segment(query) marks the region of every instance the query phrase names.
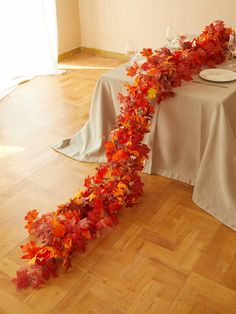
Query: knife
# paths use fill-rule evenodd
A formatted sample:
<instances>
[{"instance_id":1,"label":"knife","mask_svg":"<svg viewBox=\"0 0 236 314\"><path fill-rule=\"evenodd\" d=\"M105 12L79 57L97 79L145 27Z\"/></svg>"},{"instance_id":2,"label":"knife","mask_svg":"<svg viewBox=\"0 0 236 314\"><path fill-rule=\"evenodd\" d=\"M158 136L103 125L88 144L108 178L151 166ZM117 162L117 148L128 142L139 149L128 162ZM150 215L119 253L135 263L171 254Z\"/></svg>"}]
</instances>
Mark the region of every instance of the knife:
<instances>
[{"instance_id":1,"label":"knife","mask_svg":"<svg viewBox=\"0 0 236 314\"><path fill-rule=\"evenodd\" d=\"M212 86L215 87L224 88L228 88L228 86L222 85L218 85L206 82L202 82L194 80L191 82L199 84Z\"/></svg>"}]
</instances>

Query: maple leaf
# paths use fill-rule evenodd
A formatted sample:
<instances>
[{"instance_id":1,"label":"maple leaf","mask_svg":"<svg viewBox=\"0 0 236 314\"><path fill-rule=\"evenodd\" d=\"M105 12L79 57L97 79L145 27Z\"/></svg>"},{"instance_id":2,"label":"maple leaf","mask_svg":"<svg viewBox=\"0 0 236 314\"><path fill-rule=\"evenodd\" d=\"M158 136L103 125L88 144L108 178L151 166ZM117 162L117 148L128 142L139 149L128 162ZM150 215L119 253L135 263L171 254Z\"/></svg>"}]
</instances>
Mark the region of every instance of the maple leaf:
<instances>
[{"instance_id":1,"label":"maple leaf","mask_svg":"<svg viewBox=\"0 0 236 314\"><path fill-rule=\"evenodd\" d=\"M80 191L75 195L74 200L76 203L79 203L81 198L83 197L82 192L83 191Z\"/></svg>"},{"instance_id":2,"label":"maple leaf","mask_svg":"<svg viewBox=\"0 0 236 314\"><path fill-rule=\"evenodd\" d=\"M101 183L106 174L108 170L108 167L106 165L102 165L96 168L97 172L95 176L94 177L94 183L99 184Z\"/></svg>"},{"instance_id":3,"label":"maple leaf","mask_svg":"<svg viewBox=\"0 0 236 314\"><path fill-rule=\"evenodd\" d=\"M127 89L127 92L128 90L130 96L133 97L135 96L138 90L138 89L137 85L131 85L127 83L128 84L124 84Z\"/></svg>"},{"instance_id":4,"label":"maple leaf","mask_svg":"<svg viewBox=\"0 0 236 314\"><path fill-rule=\"evenodd\" d=\"M30 284L30 279L28 271L28 269L24 267L24 268L19 269L17 272L16 277L12 279L12 281L16 286L18 290L27 288Z\"/></svg>"},{"instance_id":5,"label":"maple leaf","mask_svg":"<svg viewBox=\"0 0 236 314\"><path fill-rule=\"evenodd\" d=\"M81 233L83 237L89 240L90 238L91 240L91 234L89 229L82 229Z\"/></svg>"},{"instance_id":6,"label":"maple leaf","mask_svg":"<svg viewBox=\"0 0 236 314\"><path fill-rule=\"evenodd\" d=\"M51 259L43 266L42 271L42 278L47 281L51 278L49 277L56 277L58 276L57 269L58 271L58 266L56 262L52 259Z\"/></svg>"},{"instance_id":7,"label":"maple leaf","mask_svg":"<svg viewBox=\"0 0 236 314\"><path fill-rule=\"evenodd\" d=\"M136 75L137 73L138 67L138 63L135 61L132 66L130 66L127 70L127 76L131 76L132 77Z\"/></svg>"},{"instance_id":8,"label":"maple leaf","mask_svg":"<svg viewBox=\"0 0 236 314\"><path fill-rule=\"evenodd\" d=\"M127 187L128 186L123 183L123 182L119 182L117 185L116 191L115 189L114 192L114 196L117 196L124 195L124 191Z\"/></svg>"},{"instance_id":9,"label":"maple leaf","mask_svg":"<svg viewBox=\"0 0 236 314\"><path fill-rule=\"evenodd\" d=\"M87 229L89 226L88 219L86 218L82 219L79 221L79 227L82 229Z\"/></svg>"},{"instance_id":10,"label":"maple leaf","mask_svg":"<svg viewBox=\"0 0 236 314\"><path fill-rule=\"evenodd\" d=\"M146 62L145 62L141 65L141 69L145 71L147 71L148 67L148 63Z\"/></svg>"},{"instance_id":11,"label":"maple leaf","mask_svg":"<svg viewBox=\"0 0 236 314\"><path fill-rule=\"evenodd\" d=\"M63 261L63 264L62 264L65 269L68 270L69 267L71 267L71 258L70 257L66 257Z\"/></svg>"},{"instance_id":12,"label":"maple leaf","mask_svg":"<svg viewBox=\"0 0 236 314\"><path fill-rule=\"evenodd\" d=\"M97 199L99 198L93 200L93 204L94 210L99 211L100 212L103 208L103 200L101 199Z\"/></svg>"},{"instance_id":13,"label":"maple leaf","mask_svg":"<svg viewBox=\"0 0 236 314\"><path fill-rule=\"evenodd\" d=\"M73 243L72 244L72 239L71 238L67 238L63 240L63 242L64 248L69 249L71 248Z\"/></svg>"},{"instance_id":14,"label":"maple leaf","mask_svg":"<svg viewBox=\"0 0 236 314\"><path fill-rule=\"evenodd\" d=\"M91 193L89 196L89 200L90 202L94 199L96 198L96 194L95 193Z\"/></svg>"},{"instance_id":15,"label":"maple leaf","mask_svg":"<svg viewBox=\"0 0 236 314\"><path fill-rule=\"evenodd\" d=\"M141 52L142 56L144 57L148 57L152 56L153 52L151 48L144 48Z\"/></svg>"},{"instance_id":16,"label":"maple leaf","mask_svg":"<svg viewBox=\"0 0 236 314\"><path fill-rule=\"evenodd\" d=\"M123 149L119 149L116 153L113 154L112 158L113 162L119 162L124 161L129 159L129 156L127 152L125 152L127 151Z\"/></svg>"},{"instance_id":17,"label":"maple leaf","mask_svg":"<svg viewBox=\"0 0 236 314\"><path fill-rule=\"evenodd\" d=\"M52 222L52 228L53 226L52 231L53 235L57 237L63 237L65 234L66 233L66 229L64 225L58 221L57 220Z\"/></svg>"},{"instance_id":18,"label":"maple leaf","mask_svg":"<svg viewBox=\"0 0 236 314\"><path fill-rule=\"evenodd\" d=\"M150 88L148 91L148 95L147 96L149 100L155 99L157 95L157 92L155 88Z\"/></svg>"},{"instance_id":19,"label":"maple leaf","mask_svg":"<svg viewBox=\"0 0 236 314\"><path fill-rule=\"evenodd\" d=\"M37 247L35 242L33 241L31 241L25 245L23 245L22 244L21 249L24 253L28 253L24 255L20 258L25 259L30 259L34 258L41 249L41 247Z\"/></svg>"},{"instance_id":20,"label":"maple leaf","mask_svg":"<svg viewBox=\"0 0 236 314\"><path fill-rule=\"evenodd\" d=\"M31 233L34 223L38 216L39 212L35 209L30 211L29 211L25 217L24 218L27 222L27 223L24 228L28 230L29 233Z\"/></svg>"},{"instance_id":21,"label":"maple leaf","mask_svg":"<svg viewBox=\"0 0 236 314\"><path fill-rule=\"evenodd\" d=\"M27 215L23 218L27 221L34 221L38 216L39 212L35 209L32 210L27 212Z\"/></svg>"},{"instance_id":22,"label":"maple leaf","mask_svg":"<svg viewBox=\"0 0 236 314\"><path fill-rule=\"evenodd\" d=\"M63 213L64 216L66 220L72 220L70 219L74 218L74 213L70 210L71 211L67 211Z\"/></svg>"},{"instance_id":23,"label":"maple leaf","mask_svg":"<svg viewBox=\"0 0 236 314\"><path fill-rule=\"evenodd\" d=\"M45 248L50 254L50 258L55 258L57 255L57 251L52 247L46 246Z\"/></svg>"}]
</instances>

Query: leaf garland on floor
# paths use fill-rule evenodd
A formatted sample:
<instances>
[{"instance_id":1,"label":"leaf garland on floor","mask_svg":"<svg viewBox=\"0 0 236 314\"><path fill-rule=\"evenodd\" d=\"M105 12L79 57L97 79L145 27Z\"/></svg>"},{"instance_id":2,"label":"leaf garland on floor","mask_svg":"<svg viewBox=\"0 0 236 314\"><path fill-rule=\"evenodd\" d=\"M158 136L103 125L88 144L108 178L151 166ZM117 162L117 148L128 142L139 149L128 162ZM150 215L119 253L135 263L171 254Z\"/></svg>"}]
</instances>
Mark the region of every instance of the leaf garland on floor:
<instances>
[{"instance_id":1,"label":"leaf garland on floor","mask_svg":"<svg viewBox=\"0 0 236 314\"><path fill-rule=\"evenodd\" d=\"M97 167L95 175L87 177L84 181L85 188L63 205L59 205L56 211L44 214L39 218L39 212L35 209L28 212L25 218L27 223L25 227L31 235L39 239L42 245L37 245L35 241L31 241L21 247L24 254L21 258L29 260L29 266L19 269L13 281L19 290L28 287L36 288L48 281L50 277L57 277L58 265L62 264L66 271L71 265L71 259L74 253L84 251L89 240L99 238L103 230L115 226L118 221L117 215L122 207L130 207L136 204L143 191L143 185L139 174L143 167L144 161L148 158L149 148L142 142L145 134L149 132L151 121L154 111L154 105L158 104L164 99L174 96L173 88L180 86L183 81L192 81L192 75L199 73L203 66L213 67L223 62L226 58L229 35L234 32L231 28L225 27L223 21L216 21L205 28L201 35L190 41L186 41L184 36L180 37L180 49L171 52L167 47L159 50L143 49L142 54L146 59L144 63L140 65L136 62L127 70L127 75L135 78L133 85L126 84L127 95L118 94L121 105L120 113L117 119L117 128L111 132L109 141L105 143L105 150L107 162Z\"/></svg>"}]
</instances>

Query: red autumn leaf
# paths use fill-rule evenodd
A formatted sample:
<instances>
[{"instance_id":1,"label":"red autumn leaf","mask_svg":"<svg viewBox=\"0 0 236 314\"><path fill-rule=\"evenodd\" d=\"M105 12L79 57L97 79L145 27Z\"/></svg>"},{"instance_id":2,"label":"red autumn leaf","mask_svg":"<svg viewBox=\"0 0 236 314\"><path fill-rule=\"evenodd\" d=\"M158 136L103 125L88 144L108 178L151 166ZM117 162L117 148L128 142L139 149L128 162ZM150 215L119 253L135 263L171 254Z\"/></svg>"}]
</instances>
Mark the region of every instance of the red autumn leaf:
<instances>
[{"instance_id":1,"label":"red autumn leaf","mask_svg":"<svg viewBox=\"0 0 236 314\"><path fill-rule=\"evenodd\" d=\"M43 266L42 271L42 278L47 281L51 278L49 277L57 277L58 275L57 271L58 269L58 265L54 260L50 259L47 263L47 264Z\"/></svg>"},{"instance_id":2,"label":"red autumn leaf","mask_svg":"<svg viewBox=\"0 0 236 314\"><path fill-rule=\"evenodd\" d=\"M29 276L30 276L30 286L34 289L38 288L39 287L46 282L44 280L42 277L42 275L41 271L34 270L36 271L32 271Z\"/></svg>"},{"instance_id":3,"label":"red autumn leaf","mask_svg":"<svg viewBox=\"0 0 236 314\"><path fill-rule=\"evenodd\" d=\"M131 76L132 77L136 75L137 73L138 67L138 63L135 61L132 66L127 69L127 76Z\"/></svg>"},{"instance_id":4,"label":"red autumn leaf","mask_svg":"<svg viewBox=\"0 0 236 314\"><path fill-rule=\"evenodd\" d=\"M30 259L34 258L41 249L41 247L37 247L35 242L33 241L31 241L25 245L23 245L21 246L21 250L25 253L27 253L20 258L24 259Z\"/></svg>"},{"instance_id":5,"label":"red autumn leaf","mask_svg":"<svg viewBox=\"0 0 236 314\"><path fill-rule=\"evenodd\" d=\"M18 270L15 278L12 279L12 281L16 286L19 290L27 288L30 284L30 279L29 275L28 270L27 268L22 268Z\"/></svg>"},{"instance_id":6,"label":"red autumn leaf","mask_svg":"<svg viewBox=\"0 0 236 314\"><path fill-rule=\"evenodd\" d=\"M84 186L88 188L90 187L91 183L91 177L89 176L85 178L84 181Z\"/></svg>"},{"instance_id":7,"label":"red autumn leaf","mask_svg":"<svg viewBox=\"0 0 236 314\"><path fill-rule=\"evenodd\" d=\"M148 57L152 56L153 52L151 48L144 48L141 52L142 56L144 57Z\"/></svg>"},{"instance_id":8,"label":"red autumn leaf","mask_svg":"<svg viewBox=\"0 0 236 314\"><path fill-rule=\"evenodd\" d=\"M65 211L63 214L66 220L71 220L73 217L74 219L74 215L72 211Z\"/></svg>"},{"instance_id":9,"label":"red autumn leaf","mask_svg":"<svg viewBox=\"0 0 236 314\"><path fill-rule=\"evenodd\" d=\"M94 177L94 183L98 184L101 183L106 174L107 174L108 168L106 165L100 165L100 166L96 168L97 172L95 176Z\"/></svg>"}]
</instances>

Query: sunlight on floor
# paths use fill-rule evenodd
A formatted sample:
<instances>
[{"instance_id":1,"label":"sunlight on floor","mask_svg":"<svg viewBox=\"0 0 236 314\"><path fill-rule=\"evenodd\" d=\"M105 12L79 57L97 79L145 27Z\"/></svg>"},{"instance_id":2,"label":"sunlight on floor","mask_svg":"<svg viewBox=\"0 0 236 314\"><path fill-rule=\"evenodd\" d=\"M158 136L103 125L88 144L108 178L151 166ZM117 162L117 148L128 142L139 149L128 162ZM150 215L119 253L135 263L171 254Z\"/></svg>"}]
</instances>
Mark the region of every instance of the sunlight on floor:
<instances>
[{"instance_id":1,"label":"sunlight on floor","mask_svg":"<svg viewBox=\"0 0 236 314\"><path fill-rule=\"evenodd\" d=\"M26 149L25 147L15 146L4 145L0 145L0 157L5 157L5 156L19 153L25 151Z\"/></svg>"},{"instance_id":2,"label":"sunlight on floor","mask_svg":"<svg viewBox=\"0 0 236 314\"><path fill-rule=\"evenodd\" d=\"M110 70L115 68L113 67L106 67L90 66L85 66L73 65L63 64L59 64L58 67L60 69L70 69L87 70Z\"/></svg>"}]
</instances>

